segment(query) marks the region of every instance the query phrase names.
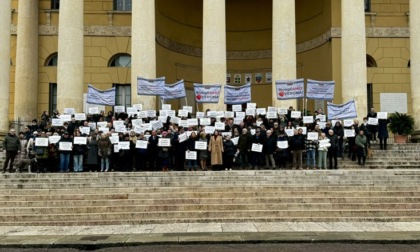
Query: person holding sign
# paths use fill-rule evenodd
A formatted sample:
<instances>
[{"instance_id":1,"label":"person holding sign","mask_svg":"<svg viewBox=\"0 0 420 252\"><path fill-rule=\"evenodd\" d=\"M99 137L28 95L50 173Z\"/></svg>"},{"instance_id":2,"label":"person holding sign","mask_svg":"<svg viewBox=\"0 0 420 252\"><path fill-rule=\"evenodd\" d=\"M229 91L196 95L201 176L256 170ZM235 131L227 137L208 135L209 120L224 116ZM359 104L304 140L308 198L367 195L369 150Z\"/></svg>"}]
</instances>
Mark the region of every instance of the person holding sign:
<instances>
[{"instance_id":1,"label":"person holding sign","mask_svg":"<svg viewBox=\"0 0 420 252\"><path fill-rule=\"evenodd\" d=\"M223 163L226 171L227 170L232 170L233 159L236 152L236 148L234 144L231 140L231 136L229 135L227 135L224 142L223 143L224 152L223 153Z\"/></svg>"},{"instance_id":2,"label":"person holding sign","mask_svg":"<svg viewBox=\"0 0 420 252\"><path fill-rule=\"evenodd\" d=\"M16 136L16 132L15 129L10 129L8 134L6 136L3 141L3 151L6 151L6 159L3 166L3 173L5 173L8 165L9 165L9 173L11 173L13 169L13 165L15 158L18 153L20 149L20 139Z\"/></svg>"},{"instance_id":3,"label":"person holding sign","mask_svg":"<svg viewBox=\"0 0 420 252\"><path fill-rule=\"evenodd\" d=\"M288 149L288 143L289 139L285 132L283 128L282 127L278 133L277 139L277 143L285 143L286 146L283 148L277 144L276 153L276 157L278 161L280 168L286 168L287 162L289 156Z\"/></svg>"},{"instance_id":4,"label":"person holding sign","mask_svg":"<svg viewBox=\"0 0 420 252\"><path fill-rule=\"evenodd\" d=\"M325 133L321 133L321 135L319 138L318 157L318 168L321 169L327 169L327 155L328 149L330 146L329 139L327 138Z\"/></svg>"},{"instance_id":5,"label":"person holding sign","mask_svg":"<svg viewBox=\"0 0 420 252\"><path fill-rule=\"evenodd\" d=\"M382 150L386 150L387 148L387 140L389 136L388 131L387 124L391 123L389 119L379 119L378 122L378 136L380 143L380 149Z\"/></svg>"},{"instance_id":6,"label":"person holding sign","mask_svg":"<svg viewBox=\"0 0 420 252\"><path fill-rule=\"evenodd\" d=\"M257 169L262 166L263 158L263 150L260 151L262 152L256 151L252 151L252 169ZM252 144L256 144L264 146L265 142L265 140L261 135L261 129L259 128L257 128L255 132L255 135L252 136Z\"/></svg>"},{"instance_id":7,"label":"person holding sign","mask_svg":"<svg viewBox=\"0 0 420 252\"><path fill-rule=\"evenodd\" d=\"M94 132L88 142L87 147L87 156L86 163L88 167L89 171L92 171L97 172L98 170L98 152L99 150L98 145L97 134L95 133Z\"/></svg>"},{"instance_id":8,"label":"person holding sign","mask_svg":"<svg viewBox=\"0 0 420 252\"><path fill-rule=\"evenodd\" d=\"M220 170L220 167L223 163L223 158L222 154L224 150L223 147L223 142L222 138L219 134L219 131L215 130L213 136L211 136L209 144L208 149L211 154L211 164L214 170Z\"/></svg>"},{"instance_id":9,"label":"person holding sign","mask_svg":"<svg viewBox=\"0 0 420 252\"><path fill-rule=\"evenodd\" d=\"M169 171L170 167L170 157L169 153L171 148L170 141L171 143L171 139L166 130L162 132L162 138L159 140L162 140L163 139L167 141L159 141L159 144L164 143L164 145L159 145L159 158L161 162L161 167L162 171Z\"/></svg>"},{"instance_id":10,"label":"person holding sign","mask_svg":"<svg viewBox=\"0 0 420 252\"><path fill-rule=\"evenodd\" d=\"M207 147L205 150L198 150L198 158L200 161L200 165L202 170L205 171L207 169L206 167L208 155ZM205 131L200 133L200 138L197 140L200 142L205 142L206 144L208 143L208 139L207 139Z\"/></svg>"},{"instance_id":11,"label":"person holding sign","mask_svg":"<svg viewBox=\"0 0 420 252\"><path fill-rule=\"evenodd\" d=\"M297 130L294 130L294 134L291 138L290 143L290 148L293 155L293 169L302 169L302 153L305 149L305 138L303 134L303 130L301 128Z\"/></svg>"},{"instance_id":12,"label":"person holding sign","mask_svg":"<svg viewBox=\"0 0 420 252\"><path fill-rule=\"evenodd\" d=\"M365 164L367 153L367 147L368 142L366 137L364 134L363 130L360 130L358 135L356 137L355 141L357 146L357 150L358 164L364 166ZM363 163L361 163L361 160L363 160Z\"/></svg>"},{"instance_id":13,"label":"person holding sign","mask_svg":"<svg viewBox=\"0 0 420 252\"><path fill-rule=\"evenodd\" d=\"M195 143L198 139L196 133L193 131L187 141L187 151L196 151L195 147ZM197 169L197 162L196 158L195 160L190 159L188 160L187 161L187 170L190 171L196 171Z\"/></svg>"},{"instance_id":14,"label":"person holding sign","mask_svg":"<svg viewBox=\"0 0 420 252\"><path fill-rule=\"evenodd\" d=\"M376 144L376 134L378 131L378 125L368 125L368 129L371 135L371 138L372 142ZM372 107L370 111L367 115L366 117L369 118L377 118L377 111L376 113L375 108Z\"/></svg>"},{"instance_id":15,"label":"person holding sign","mask_svg":"<svg viewBox=\"0 0 420 252\"><path fill-rule=\"evenodd\" d=\"M337 157L338 149L338 137L335 135L333 130L331 129L330 129L327 137L330 141L330 146L328 149L329 165L329 169L338 169ZM333 158L334 160L334 166L333 163Z\"/></svg>"},{"instance_id":16,"label":"person holding sign","mask_svg":"<svg viewBox=\"0 0 420 252\"><path fill-rule=\"evenodd\" d=\"M337 156L343 158L343 145L344 131L343 126L342 126L340 121L337 121L334 126L333 129L335 135L337 136L338 140L338 151Z\"/></svg>"},{"instance_id":17,"label":"person holding sign","mask_svg":"<svg viewBox=\"0 0 420 252\"><path fill-rule=\"evenodd\" d=\"M245 127L242 129L242 133L239 137L237 147L239 151L239 162L241 169L244 169L246 164L248 163L248 153L250 152L252 143L252 136Z\"/></svg>"},{"instance_id":18,"label":"person holding sign","mask_svg":"<svg viewBox=\"0 0 420 252\"><path fill-rule=\"evenodd\" d=\"M318 141L316 140L305 139L306 159L307 165L306 169L308 170L311 168L316 169L316 151L318 147Z\"/></svg>"},{"instance_id":19,"label":"person holding sign","mask_svg":"<svg viewBox=\"0 0 420 252\"><path fill-rule=\"evenodd\" d=\"M73 145L73 168L74 172L83 172L83 156L85 152L86 148L86 144L77 143L75 140L75 142ZM76 138L80 138L81 136L79 129L76 129L74 134L74 139Z\"/></svg>"},{"instance_id":20,"label":"person holding sign","mask_svg":"<svg viewBox=\"0 0 420 252\"><path fill-rule=\"evenodd\" d=\"M48 150L48 138L46 135L45 131L42 131L40 135L35 139L34 150L36 155L37 163L37 171L38 173L46 171L48 160L49 155ZM33 171L35 170L34 168Z\"/></svg>"},{"instance_id":21,"label":"person holding sign","mask_svg":"<svg viewBox=\"0 0 420 252\"><path fill-rule=\"evenodd\" d=\"M271 130L267 130L266 132L264 148L263 147L265 158L266 169L268 169L270 165L270 161L271 162L271 166L273 170L276 168L276 164L274 158L274 154L276 149L277 143L277 139L275 135L273 134Z\"/></svg>"},{"instance_id":22,"label":"person holding sign","mask_svg":"<svg viewBox=\"0 0 420 252\"><path fill-rule=\"evenodd\" d=\"M101 172L108 172L109 170L109 157L111 156L111 152L112 144L110 140L108 135L106 133L102 133L100 140L98 142L98 154L101 160Z\"/></svg>"},{"instance_id":23,"label":"person holding sign","mask_svg":"<svg viewBox=\"0 0 420 252\"><path fill-rule=\"evenodd\" d=\"M63 146L72 146L72 141L69 136L69 132L65 131L62 137L58 143L60 156L60 172L69 172L69 165L70 157L72 150L72 148L66 149L60 147Z\"/></svg>"}]
</instances>

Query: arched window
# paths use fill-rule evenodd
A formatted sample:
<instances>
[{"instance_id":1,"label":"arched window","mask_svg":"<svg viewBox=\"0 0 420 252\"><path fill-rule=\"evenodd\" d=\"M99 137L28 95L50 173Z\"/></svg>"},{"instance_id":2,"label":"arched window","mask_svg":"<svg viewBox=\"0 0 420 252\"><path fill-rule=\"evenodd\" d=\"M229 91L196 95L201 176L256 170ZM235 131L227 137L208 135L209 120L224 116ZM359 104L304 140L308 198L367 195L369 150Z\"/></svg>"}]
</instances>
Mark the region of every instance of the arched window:
<instances>
[{"instance_id":1,"label":"arched window","mask_svg":"<svg viewBox=\"0 0 420 252\"><path fill-rule=\"evenodd\" d=\"M108 66L111 67L131 67L131 55L125 53L121 53L121 54L114 55L110 60Z\"/></svg>"},{"instance_id":2,"label":"arched window","mask_svg":"<svg viewBox=\"0 0 420 252\"><path fill-rule=\"evenodd\" d=\"M367 54L366 57L366 61L367 67L377 67L377 64L375 59L371 56Z\"/></svg>"},{"instance_id":3,"label":"arched window","mask_svg":"<svg viewBox=\"0 0 420 252\"><path fill-rule=\"evenodd\" d=\"M54 53L53 53L47 58L45 62L45 66L57 66L58 62L58 53L56 52Z\"/></svg>"}]
</instances>

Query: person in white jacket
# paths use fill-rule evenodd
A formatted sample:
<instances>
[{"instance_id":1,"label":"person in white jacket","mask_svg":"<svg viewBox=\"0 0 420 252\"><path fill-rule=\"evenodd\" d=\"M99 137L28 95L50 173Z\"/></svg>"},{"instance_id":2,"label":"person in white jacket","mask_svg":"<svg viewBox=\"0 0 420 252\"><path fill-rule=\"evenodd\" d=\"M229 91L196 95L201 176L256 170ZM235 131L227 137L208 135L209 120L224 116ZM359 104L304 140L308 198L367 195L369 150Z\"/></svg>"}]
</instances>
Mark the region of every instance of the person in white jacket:
<instances>
[{"instance_id":1,"label":"person in white jacket","mask_svg":"<svg viewBox=\"0 0 420 252\"><path fill-rule=\"evenodd\" d=\"M327 138L325 132L324 134L323 132L319 138L318 156L318 168L321 169L327 169L327 157L328 147L330 147L329 139ZM324 141L328 143L326 144L322 144Z\"/></svg>"}]
</instances>

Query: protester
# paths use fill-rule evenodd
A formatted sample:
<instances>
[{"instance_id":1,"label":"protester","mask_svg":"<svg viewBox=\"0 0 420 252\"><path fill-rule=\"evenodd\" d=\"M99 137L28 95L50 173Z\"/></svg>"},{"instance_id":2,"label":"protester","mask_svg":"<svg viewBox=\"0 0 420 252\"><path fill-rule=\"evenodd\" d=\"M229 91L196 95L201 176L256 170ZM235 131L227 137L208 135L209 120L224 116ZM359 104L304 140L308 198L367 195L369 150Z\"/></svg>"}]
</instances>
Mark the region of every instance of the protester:
<instances>
[{"instance_id":1,"label":"protester","mask_svg":"<svg viewBox=\"0 0 420 252\"><path fill-rule=\"evenodd\" d=\"M305 149L305 138L302 133L303 132L302 128L297 129L299 130L294 130L294 135L291 137L290 142L290 148L292 152L293 156L293 169L302 169L302 154Z\"/></svg>"},{"instance_id":2,"label":"protester","mask_svg":"<svg viewBox=\"0 0 420 252\"><path fill-rule=\"evenodd\" d=\"M60 172L69 172L70 154L71 156L72 148L69 150L67 150L61 149L60 144L61 143L70 143L71 145L72 141L71 138L69 136L69 132L65 131L62 137L58 143L60 156Z\"/></svg>"},{"instance_id":3,"label":"protester","mask_svg":"<svg viewBox=\"0 0 420 252\"><path fill-rule=\"evenodd\" d=\"M364 166L365 164L367 153L367 142L368 144L367 138L364 134L363 130L360 130L358 135L356 137L355 141L357 146L357 150L358 164ZM362 160L363 162L363 163L361 162Z\"/></svg>"},{"instance_id":4,"label":"protester","mask_svg":"<svg viewBox=\"0 0 420 252\"><path fill-rule=\"evenodd\" d=\"M98 154L101 160L101 172L108 172L109 170L109 157L111 156L112 144L110 140L108 135L106 133L102 133L100 140L98 142Z\"/></svg>"},{"instance_id":5,"label":"protester","mask_svg":"<svg viewBox=\"0 0 420 252\"><path fill-rule=\"evenodd\" d=\"M316 151L318 147L318 141L316 140L312 140L306 139L305 142L306 157L307 165L306 169L308 170L312 168L312 169L316 169Z\"/></svg>"},{"instance_id":6,"label":"protester","mask_svg":"<svg viewBox=\"0 0 420 252\"><path fill-rule=\"evenodd\" d=\"M387 140L389 136L388 131L387 124L391 123L389 119L379 119L378 122L378 136L380 144L380 149L382 150L386 150L387 148Z\"/></svg>"},{"instance_id":7,"label":"protester","mask_svg":"<svg viewBox=\"0 0 420 252\"><path fill-rule=\"evenodd\" d=\"M338 137L335 135L333 130L331 128L328 133L327 137L330 141L330 146L328 149L329 165L329 169L338 169L337 157L338 155ZM334 159L334 164L333 162Z\"/></svg>"},{"instance_id":8,"label":"protester","mask_svg":"<svg viewBox=\"0 0 420 252\"><path fill-rule=\"evenodd\" d=\"M20 139L16 136L16 132L15 129L10 129L8 134L6 136L3 141L3 151L6 151L6 159L4 163L3 169L3 173L5 173L7 169L8 164L9 166L9 173L13 172L13 166L15 158L19 151L21 147Z\"/></svg>"},{"instance_id":9,"label":"protester","mask_svg":"<svg viewBox=\"0 0 420 252\"><path fill-rule=\"evenodd\" d=\"M224 165L223 164L223 155L222 157L223 149L223 142L222 138L219 134L219 131L215 130L213 136L211 136L208 149L211 154L211 161L212 169L215 170L220 170L220 166Z\"/></svg>"},{"instance_id":10,"label":"protester","mask_svg":"<svg viewBox=\"0 0 420 252\"><path fill-rule=\"evenodd\" d=\"M233 159L236 152L236 148L234 144L231 139L231 135L227 135L223 143L223 150L224 148L223 155L223 163L226 171L227 170L232 170L233 163Z\"/></svg>"},{"instance_id":11,"label":"protester","mask_svg":"<svg viewBox=\"0 0 420 252\"><path fill-rule=\"evenodd\" d=\"M321 169L327 169L327 154L328 150L331 145L330 143L327 144L322 146L320 145L318 148L318 168ZM329 139L327 138L325 133L321 133L321 135L319 138L320 141L324 141L326 140L329 142Z\"/></svg>"}]
</instances>

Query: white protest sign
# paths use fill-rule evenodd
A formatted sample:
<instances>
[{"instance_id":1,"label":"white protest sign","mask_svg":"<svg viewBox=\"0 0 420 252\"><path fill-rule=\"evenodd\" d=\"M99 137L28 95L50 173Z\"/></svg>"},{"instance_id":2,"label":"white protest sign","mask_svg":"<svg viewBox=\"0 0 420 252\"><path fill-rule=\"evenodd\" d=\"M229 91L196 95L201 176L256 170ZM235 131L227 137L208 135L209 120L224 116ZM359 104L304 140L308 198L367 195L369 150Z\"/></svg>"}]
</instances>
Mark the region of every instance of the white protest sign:
<instances>
[{"instance_id":1,"label":"white protest sign","mask_svg":"<svg viewBox=\"0 0 420 252\"><path fill-rule=\"evenodd\" d=\"M179 121L182 120L178 117L171 117L170 122L174 124L179 124Z\"/></svg>"},{"instance_id":2,"label":"white protest sign","mask_svg":"<svg viewBox=\"0 0 420 252\"><path fill-rule=\"evenodd\" d=\"M167 116L171 117L175 117L176 115L176 114L175 110L168 110L167 112Z\"/></svg>"},{"instance_id":3,"label":"white protest sign","mask_svg":"<svg viewBox=\"0 0 420 252\"><path fill-rule=\"evenodd\" d=\"M118 135L114 135L110 137L110 140L112 144L116 144L119 143L119 136Z\"/></svg>"},{"instance_id":4,"label":"white protest sign","mask_svg":"<svg viewBox=\"0 0 420 252\"><path fill-rule=\"evenodd\" d=\"M118 144L115 144L114 147L114 153L119 153L119 148Z\"/></svg>"},{"instance_id":5,"label":"white protest sign","mask_svg":"<svg viewBox=\"0 0 420 252\"><path fill-rule=\"evenodd\" d=\"M181 143L187 140L188 138L188 136L186 132L181 134L178 136L178 140L180 144Z\"/></svg>"},{"instance_id":6,"label":"white protest sign","mask_svg":"<svg viewBox=\"0 0 420 252\"><path fill-rule=\"evenodd\" d=\"M48 139L50 144L56 144L61 138L61 136L49 136Z\"/></svg>"},{"instance_id":7,"label":"white protest sign","mask_svg":"<svg viewBox=\"0 0 420 252\"><path fill-rule=\"evenodd\" d=\"M205 129L205 133L208 134L213 134L215 130L215 127L213 126L206 126Z\"/></svg>"},{"instance_id":8,"label":"white protest sign","mask_svg":"<svg viewBox=\"0 0 420 252\"><path fill-rule=\"evenodd\" d=\"M245 112L235 112L237 118L244 118L245 116Z\"/></svg>"},{"instance_id":9,"label":"white protest sign","mask_svg":"<svg viewBox=\"0 0 420 252\"><path fill-rule=\"evenodd\" d=\"M326 120L326 116L324 115L318 115L317 114L316 119L318 119L322 122L325 122Z\"/></svg>"},{"instance_id":10,"label":"white protest sign","mask_svg":"<svg viewBox=\"0 0 420 252\"><path fill-rule=\"evenodd\" d=\"M79 128L82 135L83 134L89 135L90 133L90 129L91 131L90 127L81 127Z\"/></svg>"},{"instance_id":11,"label":"white protest sign","mask_svg":"<svg viewBox=\"0 0 420 252\"><path fill-rule=\"evenodd\" d=\"M288 112L287 108L278 108L278 114L280 114L284 115L288 114Z\"/></svg>"},{"instance_id":12,"label":"white protest sign","mask_svg":"<svg viewBox=\"0 0 420 252\"><path fill-rule=\"evenodd\" d=\"M344 137L355 137L355 130L351 130L345 129L344 132Z\"/></svg>"},{"instance_id":13,"label":"white protest sign","mask_svg":"<svg viewBox=\"0 0 420 252\"><path fill-rule=\"evenodd\" d=\"M165 123L167 118L166 116L159 116L158 119L160 121L163 123Z\"/></svg>"},{"instance_id":14,"label":"white protest sign","mask_svg":"<svg viewBox=\"0 0 420 252\"><path fill-rule=\"evenodd\" d=\"M387 119L388 117L388 113L386 112L378 112L377 114L377 118L380 119Z\"/></svg>"},{"instance_id":15,"label":"white protest sign","mask_svg":"<svg viewBox=\"0 0 420 252\"><path fill-rule=\"evenodd\" d=\"M130 148L130 142L128 141L120 141L118 144L118 148L122 150L129 150Z\"/></svg>"},{"instance_id":16,"label":"white protest sign","mask_svg":"<svg viewBox=\"0 0 420 252\"><path fill-rule=\"evenodd\" d=\"M242 105L232 105L232 111L237 112L242 111Z\"/></svg>"},{"instance_id":17,"label":"white protest sign","mask_svg":"<svg viewBox=\"0 0 420 252\"><path fill-rule=\"evenodd\" d=\"M105 122L97 122L97 126L100 127L106 127L108 123L104 121ZM96 124L95 127L96 129Z\"/></svg>"},{"instance_id":18,"label":"white protest sign","mask_svg":"<svg viewBox=\"0 0 420 252\"><path fill-rule=\"evenodd\" d=\"M131 115L136 114L138 113L138 109L135 107L127 107L127 114Z\"/></svg>"},{"instance_id":19,"label":"white protest sign","mask_svg":"<svg viewBox=\"0 0 420 252\"><path fill-rule=\"evenodd\" d=\"M255 135L256 134L256 130L255 129L251 129L250 131L251 135Z\"/></svg>"},{"instance_id":20,"label":"white protest sign","mask_svg":"<svg viewBox=\"0 0 420 252\"><path fill-rule=\"evenodd\" d=\"M191 107L193 106L183 106L183 110L185 110L189 113L192 113L193 108Z\"/></svg>"},{"instance_id":21,"label":"white protest sign","mask_svg":"<svg viewBox=\"0 0 420 252\"><path fill-rule=\"evenodd\" d=\"M207 150L207 142L201 141L196 141L195 144L195 149L200 150Z\"/></svg>"},{"instance_id":22,"label":"white protest sign","mask_svg":"<svg viewBox=\"0 0 420 252\"><path fill-rule=\"evenodd\" d=\"M200 125L202 125L206 126L211 124L210 119L211 118L200 118Z\"/></svg>"},{"instance_id":23,"label":"white protest sign","mask_svg":"<svg viewBox=\"0 0 420 252\"><path fill-rule=\"evenodd\" d=\"M162 110L171 110L171 104L162 104Z\"/></svg>"},{"instance_id":24,"label":"white protest sign","mask_svg":"<svg viewBox=\"0 0 420 252\"><path fill-rule=\"evenodd\" d=\"M303 116L303 123L305 124L309 124L314 122L313 117L311 116Z\"/></svg>"},{"instance_id":25,"label":"white protest sign","mask_svg":"<svg viewBox=\"0 0 420 252\"><path fill-rule=\"evenodd\" d=\"M234 118L234 124L236 125L240 125L241 122L243 122L243 118Z\"/></svg>"},{"instance_id":26,"label":"white protest sign","mask_svg":"<svg viewBox=\"0 0 420 252\"><path fill-rule=\"evenodd\" d=\"M165 110L160 110L159 113L160 116L163 117L167 117L167 112L169 111Z\"/></svg>"},{"instance_id":27,"label":"white protest sign","mask_svg":"<svg viewBox=\"0 0 420 252\"><path fill-rule=\"evenodd\" d=\"M256 114L259 115L265 115L266 113L266 109L264 108L257 108L256 110Z\"/></svg>"},{"instance_id":28,"label":"white protest sign","mask_svg":"<svg viewBox=\"0 0 420 252\"><path fill-rule=\"evenodd\" d=\"M74 137L74 139L73 139L75 146L76 144L81 145L86 145L87 143L87 138L85 137Z\"/></svg>"},{"instance_id":29,"label":"white protest sign","mask_svg":"<svg viewBox=\"0 0 420 252\"><path fill-rule=\"evenodd\" d=\"M263 146L264 145L253 143L252 146L251 151L254 152L262 152Z\"/></svg>"},{"instance_id":30,"label":"white protest sign","mask_svg":"<svg viewBox=\"0 0 420 252\"><path fill-rule=\"evenodd\" d=\"M353 124L353 120L351 119L347 119L343 120L343 126L346 127L351 127Z\"/></svg>"},{"instance_id":31,"label":"white protest sign","mask_svg":"<svg viewBox=\"0 0 420 252\"><path fill-rule=\"evenodd\" d=\"M163 127L163 123L162 122L158 120L159 121L151 121L150 123L152 127L152 129L156 130L161 128Z\"/></svg>"},{"instance_id":32,"label":"white protest sign","mask_svg":"<svg viewBox=\"0 0 420 252\"><path fill-rule=\"evenodd\" d=\"M126 132L126 128L125 125L117 125L113 128L115 128L115 132L121 133L125 133Z\"/></svg>"},{"instance_id":33,"label":"white protest sign","mask_svg":"<svg viewBox=\"0 0 420 252\"><path fill-rule=\"evenodd\" d=\"M49 144L48 140L49 140L48 138L38 137L36 138L35 139L35 146L40 147L48 147L48 142Z\"/></svg>"},{"instance_id":34,"label":"white protest sign","mask_svg":"<svg viewBox=\"0 0 420 252\"><path fill-rule=\"evenodd\" d=\"M96 129L96 125L98 125L94 122L90 122L89 124L88 122L88 126L92 129L90 130L95 130ZM106 124L105 125L106 127Z\"/></svg>"},{"instance_id":35,"label":"white protest sign","mask_svg":"<svg viewBox=\"0 0 420 252\"><path fill-rule=\"evenodd\" d=\"M74 114L74 116L75 120L79 121L86 120L86 114L84 113L78 113Z\"/></svg>"},{"instance_id":36,"label":"white protest sign","mask_svg":"<svg viewBox=\"0 0 420 252\"><path fill-rule=\"evenodd\" d=\"M292 111L291 114L291 118L300 118L301 116L301 111Z\"/></svg>"},{"instance_id":37,"label":"white protest sign","mask_svg":"<svg viewBox=\"0 0 420 252\"><path fill-rule=\"evenodd\" d=\"M133 104L133 108L134 106L138 111L142 111L142 104Z\"/></svg>"},{"instance_id":38,"label":"white protest sign","mask_svg":"<svg viewBox=\"0 0 420 252\"><path fill-rule=\"evenodd\" d=\"M215 129L218 130L225 130L225 124L221 122L216 122L215 125Z\"/></svg>"},{"instance_id":39,"label":"white protest sign","mask_svg":"<svg viewBox=\"0 0 420 252\"><path fill-rule=\"evenodd\" d=\"M109 132L109 128L105 127L102 127L98 128L99 133L100 132L107 133Z\"/></svg>"},{"instance_id":40,"label":"white protest sign","mask_svg":"<svg viewBox=\"0 0 420 252\"><path fill-rule=\"evenodd\" d=\"M188 117L188 111L186 110L178 110L178 116L181 117Z\"/></svg>"},{"instance_id":41,"label":"white protest sign","mask_svg":"<svg viewBox=\"0 0 420 252\"><path fill-rule=\"evenodd\" d=\"M67 115L71 115L75 114L75 109L73 108L64 108L64 114Z\"/></svg>"},{"instance_id":42,"label":"white protest sign","mask_svg":"<svg viewBox=\"0 0 420 252\"><path fill-rule=\"evenodd\" d=\"M193 132L194 132L197 137L197 131L186 131L185 134L186 132L188 139Z\"/></svg>"},{"instance_id":43,"label":"white protest sign","mask_svg":"<svg viewBox=\"0 0 420 252\"><path fill-rule=\"evenodd\" d=\"M324 147L328 147L330 146L330 142L329 144L330 140L328 139L324 139L326 140L319 140L319 147L323 148Z\"/></svg>"},{"instance_id":44,"label":"white protest sign","mask_svg":"<svg viewBox=\"0 0 420 252\"><path fill-rule=\"evenodd\" d=\"M132 125L138 127L140 127L142 124L142 119L133 119L132 121Z\"/></svg>"},{"instance_id":45,"label":"white protest sign","mask_svg":"<svg viewBox=\"0 0 420 252\"><path fill-rule=\"evenodd\" d=\"M197 152L195 151L188 151L184 152L186 153L185 159L188 160L196 160L197 158Z\"/></svg>"},{"instance_id":46,"label":"white protest sign","mask_svg":"<svg viewBox=\"0 0 420 252\"><path fill-rule=\"evenodd\" d=\"M224 116L226 118L234 118L234 112L232 111L225 111Z\"/></svg>"},{"instance_id":47,"label":"white protest sign","mask_svg":"<svg viewBox=\"0 0 420 252\"><path fill-rule=\"evenodd\" d=\"M247 109L256 109L256 103L247 103Z\"/></svg>"},{"instance_id":48,"label":"white protest sign","mask_svg":"<svg viewBox=\"0 0 420 252\"><path fill-rule=\"evenodd\" d=\"M198 124L198 119L196 118L192 119L187 119L187 123L188 127L195 126L199 125Z\"/></svg>"},{"instance_id":49,"label":"white protest sign","mask_svg":"<svg viewBox=\"0 0 420 252\"><path fill-rule=\"evenodd\" d=\"M273 112L277 113L277 109L278 108L269 106L267 109L267 112Z\"/></svg>"},{"instance_id":50,"label":"white protest sign","mask_svg":"<svg viewBox=\"0 0 420 252\"><path fill-rule=\"evenodd\" d=\"M113 124L114 127L119 126L124 126L124 121L120 120L116 121L114 121Z\"/></svg>"},{"instance_id":51,"label":"white protest sign","mask_svg":"<svg viewBox=\"0 0 420 252\"><path fill-rule=\"evenodd\" d=\"M125 106L114 106L114 112L119 113L124 113L125 111Z\"/></svg>"},{"instance_id":52,"label":"white protest sign","mask_svg":"<svg viewBox=\"0 0 420 252\"><path fill-rule=\"evenodd\" d=\"M148 110L147 113L147 117L156 117L156 110Z\"/></svg>"},{"instance_id":53,"label":"white protest sign","mask_svg":"<svg viewBox=\"0 0 420 252\"><path fill-rule=\"evenodd\" d=\"M272 112L274 111L268 111L266 116L268 120L269 119L276 119L277 117L277 112L276 111Z\"/></svg>"},{"instance_id":54,"label":"white protest sign","mask_svg":"<svg viewBox=\"0 0 420 252\"><path fill-rule=\"evenodd\" d=\"M57 127L63 126L63 121L60 119L53 118L52 121L52 126Z\"/></svg>"},{"instance_id":55,"label":"white protest sign","mask_svg":"<svg viewBox=\"0 0 420 252\"><path fill-rule=\"evenodd\" d=\"M224 137L228 136L232 136L232 133L230 132L221 132L221 135Z\"/></svg>"},{"instance_id":56,"label":"white protest sign","mask_svg":"<svg viewBox=\"0 0 420 252\"><path fill-rule=\"evenodd\" d=\"M326 126L326 122L319 122L317 123L321 129L324 129Z\"/></svg>"},{"instance_id":57,"label":"white protest sign","mask_svg":"<svg viewBox=\"0 0 420 252\"><path fill-rule=\"evenodd\" d=\"M70 122L71 120L71 115L60 115L60 119L64 122Z\"/></svg>"},{"instance_id":58,"label":"white protest sign","mask_svg":"<svg viewBox=\"0 0 420 252\"><path fill-rule=\"evenodd\" d=\"M143 149L147 149L148 141L141 140L137 140L136 142L136 146L135 148Z\"/></svg>"},{"instance_id":59,"label":"white protest sign","mask_svg":"<svg viewBox=\"0 0 420 252\"><path fill-rule=\"evenodd\" d=\"M188 123L187 120L179 120L178 126L181 127L185 127L183 128L188 127Z\"/></svg>"},{"instance_id":60,"label":"white protest sign","mask_svg":"<svg viewBox=\"0 0 420 252\"><path fill-rule=\"evenodd\" d=\"M196 118L204 118L205 117L205 113L203 112L197 112L196 114Z\"/></svg>"},{"instance_id":61,"label":"white protest sign","mask_svg":"<svg viewBox=\"0 0 420 252\"><path fill-rule=\"evenodd\" d=\"M288 141L277 141L277 147L281 149L287 149L288 147Z\"/></svg>"},{"instance_id":62,"label":"white protest sign","mask_svg":"<svg viewBox=\"0 0 420 252\"><path fill-rule=\"evenodd\" d=\"M307 127L297 127L298 131L300 129L302 129L302 134L305 135L307 134Z\"/></svg>"},{"instance_id":63,"label":"white protest sign","mask_svg":"<svg viewBox=\"0 0 420 252\"><path fill-rule=\"evenodd\" d=\"M140 111L138 114L138 118L147 118L148 116L148 115L147 111Z\"/></svg>"},{"instance_id":64,"label":"white protest sign","mask_svg":"<svg viewBox=\"0 0 420 252\"><path fill-rule=\"evenodd\" d=\"M251 116L255 116L255 109L253 108L247 108L245 114Z\"/></svg>"},{"instance_id":65,"label":"white protest sign","mask_svg":"<svg viewBox=\"0 0 420 252\"><path fill-rule=\"evenodd\" d=\"M170 138L159 138L158 141L158 146L161 147L170 147L171 145Z\"/></svg>"},{"instance_id":66,"label":"white protest sign","mask_svg":"<svg viewBox=\"0 0 420 252\"><path fill-rule=\"evenodd\" d=\"M215 111L208 111L207 114L208 117L216 117L217 112Z\"/></svg>"},{"instance_id":67,"label":"white protest sign","mask_svg":"<svg viewBox=\"0 0 420 252\"><path fill-rule=\"evenodd\" d=\"M71 151L72 149L72 142L59 142L59 150L66 151Z\"/></svg>"},{"instance_id":68,"label":"white protest sign","mask_svg":"<svg viewBox=\"0 0 420 252\"><path fill-rule=\"evenodd\" d=\"M378 125L378 118L374 118L370 117L368 119L368 124L371 125Z\"/></svg>"},{"instance_id":69,"label":"white protest sign","mask_svg":"<svg viewBox=\"0 0 420 252\"><path fill-rule=\"evenodd\" d=\"M152 130L152 126L151 123L144 124L144 122L141 126L141 128L143 132L146 131L151 131Z\"/></svg>"},{"instance_id":70,"label":"white protest sign","mask_svg":"<svg viewBox=\"0 0 420 252\"><path fill-rule=\"evenodd\" d=\"M97 107L89 107L88 111L89 113L90 114L99 114L99 108Z\"/></svg>"},{"instance_id":71,"label":"white protest sign","mask_svg":"<svg viewBox=\"0 0 420 252\"><path fill-rule=\"evenodd\" d=\"M294 129L285 129L285 132L287 136L292 137L294 134Z\"/></svg>"},{"instance_id":72,"label":"white protest sign","mask_svg":"<svg viewBox=\"0 0 420 252\"><path fill-rule=\"evenodd\" d=\"M310 140L318 140L318 132L308 132L307 135L307 139Z\"/></svg>"},{"instance_id":73,"label":"white protest sign","mask_svg":"<svg viewBox=\"0 0 420 252\"><path fill-rule=\"evenodd\" d=\"M239 140L239 137L235 137L230 140L235 144L233 145L237 145Z\"/></svg>"},{"instance_id":74,"label":"white protest sign","mask_svg":"<svg viewBox=\"0 0 420 252\"><path fill-rule=\"evenodd\" d=\"M224 113L226 112L222 111L216 111L216 117L224 117L225 116Z\"/></svg>"}]
</instances>

